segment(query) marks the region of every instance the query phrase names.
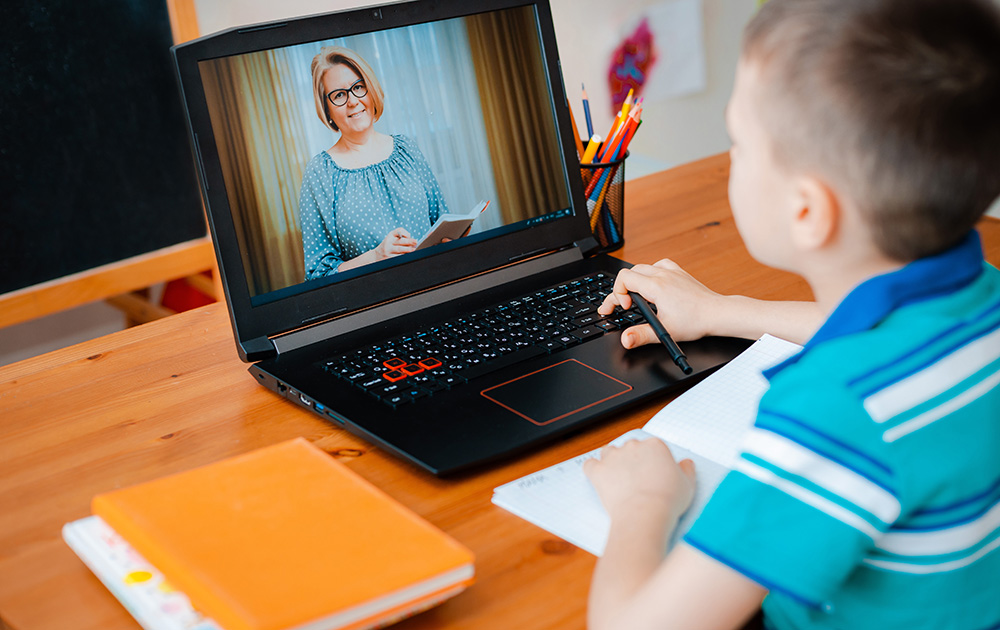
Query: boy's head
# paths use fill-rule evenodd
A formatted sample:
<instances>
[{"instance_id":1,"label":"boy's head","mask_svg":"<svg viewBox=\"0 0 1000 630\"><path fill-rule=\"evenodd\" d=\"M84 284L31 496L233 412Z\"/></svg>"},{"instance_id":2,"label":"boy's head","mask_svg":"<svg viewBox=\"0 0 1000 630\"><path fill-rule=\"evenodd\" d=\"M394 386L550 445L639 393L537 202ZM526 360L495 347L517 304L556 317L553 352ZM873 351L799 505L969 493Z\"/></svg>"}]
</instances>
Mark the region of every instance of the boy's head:
<instances>
[{"instance_id":1,"label":"boy's head","mask_svg":"<svg viewBox=\"0 0 1000 630\"><path fill-rule=\"evenodd\" d=\"M876 247L891 260L908 261L942 251L958 242L1000 193L1000 13L994 0L769 0L746 29L740 72L754 74L752 114L767 137L774 163L789 171L815 174L857 209Z\"/></svg>"}]
</instances>

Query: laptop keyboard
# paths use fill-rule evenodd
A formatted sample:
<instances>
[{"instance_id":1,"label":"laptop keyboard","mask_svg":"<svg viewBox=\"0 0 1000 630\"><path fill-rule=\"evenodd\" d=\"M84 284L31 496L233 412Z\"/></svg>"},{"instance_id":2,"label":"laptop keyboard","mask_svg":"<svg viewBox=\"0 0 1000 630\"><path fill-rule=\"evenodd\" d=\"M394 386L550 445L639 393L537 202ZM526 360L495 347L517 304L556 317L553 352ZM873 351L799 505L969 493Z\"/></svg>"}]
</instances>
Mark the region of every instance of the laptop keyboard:
<instances>
[{"instance_id":1,"label":"laptop keyboard","mask_svg":"<svg viewBox=\"0 0 1000 630\"><path fill-rule=\"evenodd\" d=\"M598 272L454 318L438 325L428 326L380 343L370 345L320 362L321 368L393 407L405 405L500 369L543 354L552 354L603 335L645 321L638 312L617 310L611 315L603 318L596 310L613 286L613 278L606 273Z\"/></svg>"}]
</instances>

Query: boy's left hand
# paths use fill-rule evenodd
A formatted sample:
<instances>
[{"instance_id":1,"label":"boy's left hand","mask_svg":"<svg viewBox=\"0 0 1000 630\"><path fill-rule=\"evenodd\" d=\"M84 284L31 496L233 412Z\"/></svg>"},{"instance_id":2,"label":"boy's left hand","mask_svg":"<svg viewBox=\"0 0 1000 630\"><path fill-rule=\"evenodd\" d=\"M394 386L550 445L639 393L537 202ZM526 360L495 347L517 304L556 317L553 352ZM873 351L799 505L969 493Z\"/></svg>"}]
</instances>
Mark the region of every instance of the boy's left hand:
<instances>
[{"instance_id":1,"label":"boy's left hand","mask_svg":"<svg viewBox=\"0 0 1000 630\"><path fill-rule=\"evenodd\" d=\"M583 470L594 486L605 508L613 520L633 510L649 513L659 513L667 519L676 520L689 507L694 495L695 483L695 465L689 458L677 464L666 444L654 438L641 441L631 440L618 447L608 445L602 449L601 458L587 460L583 466Z\"/></svg>"}]
</instances>

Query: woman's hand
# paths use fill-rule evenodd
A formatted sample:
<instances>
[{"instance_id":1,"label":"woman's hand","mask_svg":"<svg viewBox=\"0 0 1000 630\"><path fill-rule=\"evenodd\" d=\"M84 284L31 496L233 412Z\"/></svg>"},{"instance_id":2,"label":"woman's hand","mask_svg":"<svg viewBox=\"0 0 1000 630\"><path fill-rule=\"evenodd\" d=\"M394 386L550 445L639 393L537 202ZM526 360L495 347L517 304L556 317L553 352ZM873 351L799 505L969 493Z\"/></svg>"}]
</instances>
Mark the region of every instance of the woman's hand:
<instances>
[{"instance_id":1,"label":"woman's hand","mask_svg":"<svg viewBox=\"0 0 1000 630\"><path fill-rule=\"evenodd\" d=\"M599 309L601 315L610 315L616 305L628 310L632 304L628 291L637 292L657 306L657 316L675 340L684 341L696 339L715 333L711 326L712 316L726 309L725 297L709 289L686 272L671 260L663 259L652 265L639 265L620 271L614 283L613 292L606 297ZM622 343L627 349L658 341L648 324L629 328L622 334Z\"/></svg>"},{"instance_id":2,"label":"woman's hand","mask_svg":"<svg viewBox=\"0 0 1000 630\"><path fill-rule=\"evenodd\" d=\"M593 485L612 520L640 513L642 518L664 518L666 523L675 522L690 505L693 499L695 486L695 465L689 458L677 464L666 444L658 439L651 438L642 441L631 440L618 447L609 445L603 448L600 459L589 459L584 463L583 470Z\"/></svg>"},{"instance_id":3,"label":"woman's hand","mask_svg":"<svg viewBox=\"0 0 1000 630\"><path fill-rule=\"evenodd\" d=\"M379 245L374 249L376 261L383 260L396 256L414 251L417 243L405 228L400 227L391 231Z\"/></svg>"}]
</instances>

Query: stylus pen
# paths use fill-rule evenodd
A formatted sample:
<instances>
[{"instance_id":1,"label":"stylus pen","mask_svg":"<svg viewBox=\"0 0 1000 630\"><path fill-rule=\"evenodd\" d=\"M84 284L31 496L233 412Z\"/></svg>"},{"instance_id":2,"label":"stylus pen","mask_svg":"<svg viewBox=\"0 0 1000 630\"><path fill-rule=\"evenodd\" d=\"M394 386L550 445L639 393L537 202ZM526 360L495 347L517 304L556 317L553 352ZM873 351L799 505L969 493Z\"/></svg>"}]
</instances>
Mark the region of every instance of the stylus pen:
<instances>
[{"instance_id":1,"label":"stylus pen","mask_svg":"<svg viewBox=\"0 0 1000 630\"><path fill-rule=\"evenodd\" d=\"M682 370L684 374L692 374L692 369L688 362L686 357L668 333L656 315L652 310L648 302L640 295L634 292L629 292L630 297L637 308L650 325L656 336L666 348L674 363Z\"/></svg>"}]
</instances>

